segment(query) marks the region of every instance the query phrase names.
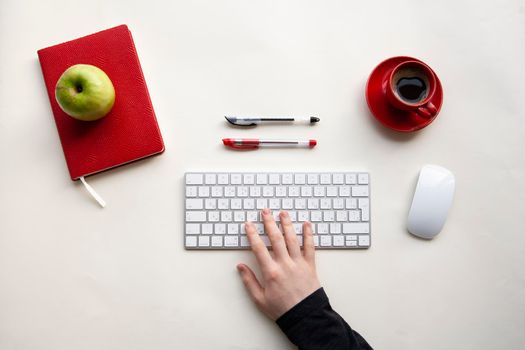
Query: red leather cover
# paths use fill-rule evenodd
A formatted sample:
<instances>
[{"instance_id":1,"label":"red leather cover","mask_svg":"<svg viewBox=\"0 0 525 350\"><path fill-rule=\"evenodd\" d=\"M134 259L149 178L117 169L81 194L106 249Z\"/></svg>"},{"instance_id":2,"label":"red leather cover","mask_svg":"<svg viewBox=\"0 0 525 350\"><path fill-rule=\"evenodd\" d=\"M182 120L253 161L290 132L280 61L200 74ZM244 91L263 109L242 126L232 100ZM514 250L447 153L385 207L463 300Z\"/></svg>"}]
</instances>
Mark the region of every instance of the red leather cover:
<instances>
[{"instance_id":1,"label":"red leather cover","mask_svg":"<svg viewBox=\"0 0 525 350\"><path fill-rule=\"evenodd\" d=\"M56 124L70 175L73 180L163 152L164 145L131 34L126 25L121 25L116 27L74 40L39 50L38 55ZM97 66L107 74L114 85L116 97L114 107L104 118L90 122L77 121L66 114L59 107L55 98L55 86L62 73L70 66L83 63Z\"/></svg>"}]
</instances>

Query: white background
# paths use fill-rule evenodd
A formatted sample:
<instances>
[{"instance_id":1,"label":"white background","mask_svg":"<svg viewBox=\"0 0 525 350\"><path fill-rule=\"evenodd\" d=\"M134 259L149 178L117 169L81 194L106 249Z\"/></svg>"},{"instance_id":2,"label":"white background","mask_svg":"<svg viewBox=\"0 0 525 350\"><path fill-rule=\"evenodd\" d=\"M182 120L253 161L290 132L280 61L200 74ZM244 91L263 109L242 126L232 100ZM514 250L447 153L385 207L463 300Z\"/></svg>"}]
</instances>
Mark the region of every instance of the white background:
<instances>
[{"instance_id":1,"label":"white background","mask_svg":"<svg viewBox=\"0 0 525 350\"><path fill-rule=\"evenodd\" d=\"M525 4L521 1L203 1L55 1L1 0L0 11L0 349L293 349L283 333L252 306L235 271L236 262L254 263L249 251L187 252L182 246L183 172L194 170L320 170L365 170L371 172L373 245L368 251L318 251L318 270L333 307L377 349L517 349L523 347L525 320L525 136ZM36 53L38 49L124 23L131 29L166 146L165 154L88 178L109 204L100 209L80 185L69 179ZM384 130L369 114L364 97L365 80L377 63L395 54L419 57L434 69L443 83L445 100L440 116L427 129L408 136ZM406 217L418 172L425 163L441 164L456 173L457 189L453 207L443 232L433 241L419 240L406 233ZM315 114L323 120L315 127L261 127L247 131L230 128L222 118L223 114ZM320 144L313 150L263 150L239 153L222 148L221 137L316 137Z\"/></svg>"}]
</instances>

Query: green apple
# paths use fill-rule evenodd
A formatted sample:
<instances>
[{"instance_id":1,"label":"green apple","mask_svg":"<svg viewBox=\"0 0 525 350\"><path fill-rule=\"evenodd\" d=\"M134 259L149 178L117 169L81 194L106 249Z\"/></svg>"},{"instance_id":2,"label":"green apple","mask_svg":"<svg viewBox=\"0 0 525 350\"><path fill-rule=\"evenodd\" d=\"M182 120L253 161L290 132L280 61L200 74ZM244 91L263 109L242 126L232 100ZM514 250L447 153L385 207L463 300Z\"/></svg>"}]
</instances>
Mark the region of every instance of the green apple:
<instances>
[{"instance_id":1,"label":"green apple","mask_svg":"<svg viewBox=\"0 0 525 350\"><path fill-rule=\"evenodd\" d=\"M92 121L97 120L107 115L114 105L115 99L115 92L113 84L105 72L96 66L84 64L78 64L70 67L63 73L56 84L55 95L57 101L60 107L65 113L74 118L83 121Z\"/></svg>"}]
</instances>

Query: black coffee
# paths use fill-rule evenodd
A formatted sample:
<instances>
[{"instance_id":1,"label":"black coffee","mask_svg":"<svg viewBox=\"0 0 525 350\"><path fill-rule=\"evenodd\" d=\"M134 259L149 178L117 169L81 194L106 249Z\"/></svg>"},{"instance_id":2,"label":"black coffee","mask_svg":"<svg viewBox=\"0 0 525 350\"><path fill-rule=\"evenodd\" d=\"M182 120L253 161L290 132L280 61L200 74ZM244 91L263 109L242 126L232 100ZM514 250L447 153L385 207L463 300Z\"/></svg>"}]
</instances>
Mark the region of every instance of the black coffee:
<instances>
[{"instance_id":1,"label":"black coffee","mask_svg":"<svg viewBox=\"0 0 525 350\"><path fill-rule=\"evenodd\" d=\"M421 79L417 77L403 77L397 81L396 87L399 95L402 99L410 103L416 103L422 100L426 97L426 92L427 88L425 82Z\"/></svg>"}]
</instances>

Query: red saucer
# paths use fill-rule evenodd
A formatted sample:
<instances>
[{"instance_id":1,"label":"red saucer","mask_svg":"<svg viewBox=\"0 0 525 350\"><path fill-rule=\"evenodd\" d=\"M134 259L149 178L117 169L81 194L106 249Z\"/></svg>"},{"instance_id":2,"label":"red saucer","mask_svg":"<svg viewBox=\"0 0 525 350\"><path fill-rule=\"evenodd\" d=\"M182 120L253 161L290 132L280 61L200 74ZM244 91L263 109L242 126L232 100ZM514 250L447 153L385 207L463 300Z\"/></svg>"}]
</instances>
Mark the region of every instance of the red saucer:
<instances>
[{"instance_id":1,"label":"red saucer","mask_svg":"<svg viewBox=\"0 0 525 350\"><path fill-rule=\"evenodd\" d=\"M436 106L437 112L434 117L428 119L420 117L415 113L398 109L391 106L387 100L386 95L386 90L388 82L388 77L393 68L402 62L412 60L421 61L417 59L405 56L400 56L387 59L378 65L371 74L368 80L366 88L366 97L369 108L374 117L385 126L391 129L402 132L411 132L419 130L427 126L435 119L439 112L443 101L443 92L441 84L436 74L437 85L435 94L430 101Z\"/></svg>"}]
</instances>

